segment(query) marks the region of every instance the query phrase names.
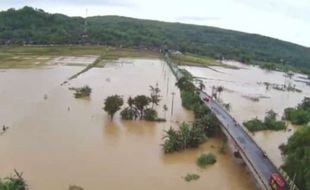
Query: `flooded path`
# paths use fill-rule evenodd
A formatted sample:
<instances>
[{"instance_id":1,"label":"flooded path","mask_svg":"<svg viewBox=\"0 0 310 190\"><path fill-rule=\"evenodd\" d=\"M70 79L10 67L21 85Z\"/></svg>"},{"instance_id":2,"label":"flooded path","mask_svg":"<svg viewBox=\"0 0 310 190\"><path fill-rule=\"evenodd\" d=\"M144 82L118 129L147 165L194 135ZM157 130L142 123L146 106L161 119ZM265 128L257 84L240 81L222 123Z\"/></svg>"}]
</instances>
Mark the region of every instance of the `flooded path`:
<instances>
[{"instance_id":1,"label":"flooded path","mask_svg":"<svg viewBox=\"0 0 310 190\"><path fill-rule=\"evenodd\" d=\"M162 61L154 59L122 59L109 63L103 68L94 68L76 78L65 85L60 86L61 82L82 69L81 67L65 66L51 66L38 69L13 69L0 71L0 122L10 126L9 131L0 137L0 178L9 175L15 169L24 172L24 177L28 181L31 190L65 190L72 184L81 186L86 190L117 189L130 189L134 190L157 189L169 190L174 189L193 189L244 190L253 189L253 184L245 168L236 162L229 154L221 155L217 153L220 140L219 138L210 139L197 149L166 155L161 150L162 138L165 130L171 126L176 127L179 122L192 120L193 115L182 108L178 90L175 86L175 79L167 66ZM154 85L158 83L163 97L161 103L157 108L160 116L167 118L168 122L162 123L139 121L120 121L118 113L112 122L102 109L104 100L108 95L119 94L124 95L125 100L130 96L141 94L150 95L149 85ZM216 154L218 160L216 164L204 170L200 170L196 165L196 158L203 152L212 152ZM88 84L93 90L90 99L75 99L68 87L78 87ZM201 176L198 181L188 182L181 178L189 173L196 173ZM176 93L174 99L174 111L171 117L172 92ZM165 103L169 110L165 114L162 107Z\"/></svg>"},{"instance_id":2,"label":"flooded path","mask_svg":"<svg viewBox=\"0 0 310 190\"><path fill-rule=\"evenodd\" d=\"M263 119L266 112L272 109L277 113L279 118L281 118L285 108L290 107L294 107L303 100L305 96L310 96L310 86L300 80L305 77L297 73L289 79L283 72L271 71L266 71L254 66L250 66L231 61L227 61L224 63L240 68L238 69L234 69L219 67L212 67L212 69L196 67L184 67L195 76L203 80L206 86L206 91L211 94L212 90L212 86L224 86L224 91L218 95L223 102L231 104L231 115L237 119L240 123L258 117L259 119ZM256 142L263 148L274 163L279 167L283 162L280 151L278 147L281 143L286 143L288 138L292 135L296 127L289 124L289 129L293 129L290 131L267 131L257 132L253 135L252 135ZM284 85L282 84L294 86L302 91L301 93L295 92L287 92L276 90L272 88L267 89L263 82L266 82L271 84Z\"/></svg>"}]
</instances>

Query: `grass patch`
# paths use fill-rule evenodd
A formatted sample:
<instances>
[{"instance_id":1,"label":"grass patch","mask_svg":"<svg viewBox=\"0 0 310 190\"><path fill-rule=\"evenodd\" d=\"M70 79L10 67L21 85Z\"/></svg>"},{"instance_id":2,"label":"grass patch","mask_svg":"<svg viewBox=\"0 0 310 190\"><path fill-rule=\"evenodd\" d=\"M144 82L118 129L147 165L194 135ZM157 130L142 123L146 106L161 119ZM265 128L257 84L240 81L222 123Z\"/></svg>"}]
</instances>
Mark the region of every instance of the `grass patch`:
<instances>
[{"instance_id":1,"label":"grass patch","mask_svg":"<svg viewBox=\"0 0 310 190\"><path fill-rule=\"evenodd\" d=\"M181 54L177 55L171 55L172 60L176 63L182 65L200 66L205 66L203 67L211 66L215 66L220 65L215 59L208 57L204 56L200 56L191 54Z\"/></svg>"},{"instance_id":2,"label":"grass patch","mask_svg":"<svg viewBox=\"0 0 310 190\"><path fill-rule=\"evenodd\" d=\"M227 139L222 139L224 140L221 140L218 148L218 152L221 154L225 154L226 153L227 143Z\"/></svg>"},{"instance_id":3,"label":"grass patch","mask_svg":"<svg viewBox=\"0 0 310 190\"><path fill-rule=\"evenodd\" d=\"M184 178L185 181L189 182L195 180L197 180L201 177L199 175L195 174L187 174Z\"/></svg>"},{"instance_id":4,"label":"grass patch","mask_svg":"<svg viewBox=\"0 0 310 190\"><path fill-rule=\"evenodd\" d=\"M200 155L197 160L197 165L201 168L205 168L209 165L215 164L216 163L216 159L215 155L211 154L213 153L209 153L207 154L204 153Z\"/></svg>"}]
</instances>

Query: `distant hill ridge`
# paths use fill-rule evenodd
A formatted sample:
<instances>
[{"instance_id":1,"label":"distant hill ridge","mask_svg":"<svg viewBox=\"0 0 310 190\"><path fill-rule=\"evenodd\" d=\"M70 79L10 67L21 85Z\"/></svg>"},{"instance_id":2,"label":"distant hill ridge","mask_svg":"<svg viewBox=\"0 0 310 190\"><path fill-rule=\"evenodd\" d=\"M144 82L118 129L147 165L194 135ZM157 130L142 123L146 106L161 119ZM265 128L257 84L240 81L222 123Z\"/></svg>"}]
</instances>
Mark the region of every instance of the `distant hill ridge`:
<instances>
[{"instance_id":1,"label":"distant hill ridge","mask_svg":"<svg viewBox=\"0 0 310 190\"><path fill-rule=\"evenodd\" d=\"M161 49L165 48L179 50L182 52L186 52L210 56L214 58L220 58L233 59L245 62L257 63L264 62L270 62L310 69L310 49L302 46L268 37L212 27L177 23L172 23L137 19L115 16L105 16L89 17L85 19L80 17L70 17L60 14L51 14L47 13L42 10L29 7L25 7L18 10L11 9L0 12L0 44L78 44L83 43L109 45L114 46L156 49Z\"/></svg>"}]
</instances>

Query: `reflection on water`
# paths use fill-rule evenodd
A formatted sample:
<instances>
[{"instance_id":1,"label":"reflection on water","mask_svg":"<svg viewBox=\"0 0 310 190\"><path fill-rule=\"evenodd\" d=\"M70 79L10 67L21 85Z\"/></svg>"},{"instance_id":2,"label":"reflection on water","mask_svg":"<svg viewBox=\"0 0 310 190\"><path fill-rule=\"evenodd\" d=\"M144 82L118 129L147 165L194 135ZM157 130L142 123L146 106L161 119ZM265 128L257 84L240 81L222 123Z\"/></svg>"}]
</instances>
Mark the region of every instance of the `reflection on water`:
<instances>
[{"instance_id":1,"label":"reflection on water","mask_svg":"<svg viewBox=\"0 0 310 190\"><path fill-rule=\"evenodd\" d=\"M240 69L234 69L218 67L207 68L191 67L184 67L195 76L203 79L206 86L206 91L211 94L212 86L224 86L224 91L219 96L222 101L231 105L231 114L240 122L242 122L256 117L263 119L266 112L272 109L277 113L279 118L281 117L285 108L295 106L302 101L305 96L310 96L310 88L304 81L305 76L296 73L292 78L287 77L284 73L275 71L266 71L254 66L248 66L237 62L227 61L224 63L226 64L238 67ZM279 145L286 142L289 136L291 136L296 127L289 125L289 127L293 131L280 131L276 132L272 131L268 131L258 132L253 136L256 141L267 153L275 163L278 166L282 164L281 154L278 148ZM266 89L266 86L261 84L265 82L281 85L289 85L296 86L297 89L301 89L303 93L293 92L285 92L272 89ZM256 99L260 101L252 101Z\"/></svg>"},{"instance_id":2,"label":"reflection on water","mask_svg":"<svg viewBox=\"0 0 310 190\"><path fill-rule=\"evenodd\" d=\"M192 114L184 110L181 106L179 92L175 86L175 79L165 64L159 60L125 59L114 63L107 64L105 68L94 68L63 86L59 85L67 78L80 70L80 67L57 66L44 69L10 70L0 73L0 122L10 126L9 131L0 137L0 177L7 176L15 168L22 171L32 190L48 190L65 189L71 184L76 184L90 190L109 189L130 189L134 190L145 189L200 189L239 190L252 189L253 185L245 169L234 161L230 155L218 155L218 162L214 165L205 170L199 170L195 163L196 159L201 152L213 152L217 154L218 139L211 139L198 149L167 155L163 154L160 146L164 132L169 126L176 127L179 122L192 120ZM157 109L161 117L166 116L168 123L158 123L141 121L120 121L118 113L112 122L102 108L105 97L115 94L121 94L125 98L139 94L149 94L149 85L155 85L157 82L161 88L162 100ZM68 87L77 87L88 84L93 90L90 99L75 99ZM198 173L202 177L197 181L188 183L181 178L188 173ZM176 93L174 100L174 112L171 118L172 91ZM165 103L169 107L166 114L162 108Z\"/></svg>"}]
</instances>

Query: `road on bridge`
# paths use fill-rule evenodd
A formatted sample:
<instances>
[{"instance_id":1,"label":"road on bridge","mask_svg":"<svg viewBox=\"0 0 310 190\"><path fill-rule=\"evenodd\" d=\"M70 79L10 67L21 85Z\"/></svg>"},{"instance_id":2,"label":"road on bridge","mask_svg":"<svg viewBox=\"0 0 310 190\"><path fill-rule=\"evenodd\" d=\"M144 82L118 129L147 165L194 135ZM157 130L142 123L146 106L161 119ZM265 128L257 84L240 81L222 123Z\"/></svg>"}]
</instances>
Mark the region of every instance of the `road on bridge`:
<instances>
[{"instance_id":1,"label":"road on bridge","mask_svg":"<svg viewBox=\"0 0 310 190\"><path fill-rule=\"evenodd\" d=\"M269 179L272 174L278 172L277 169L266 155L254 141L247 133L226 111L223 107L204 92L200 92L199 96L203 101L206 106L214 113L223 126L233 139L249 160L253 166L260 176L264 178L264 184L268 184ZM208 101L204 101L207 97Z\"/></svg>"}]
</instances>

